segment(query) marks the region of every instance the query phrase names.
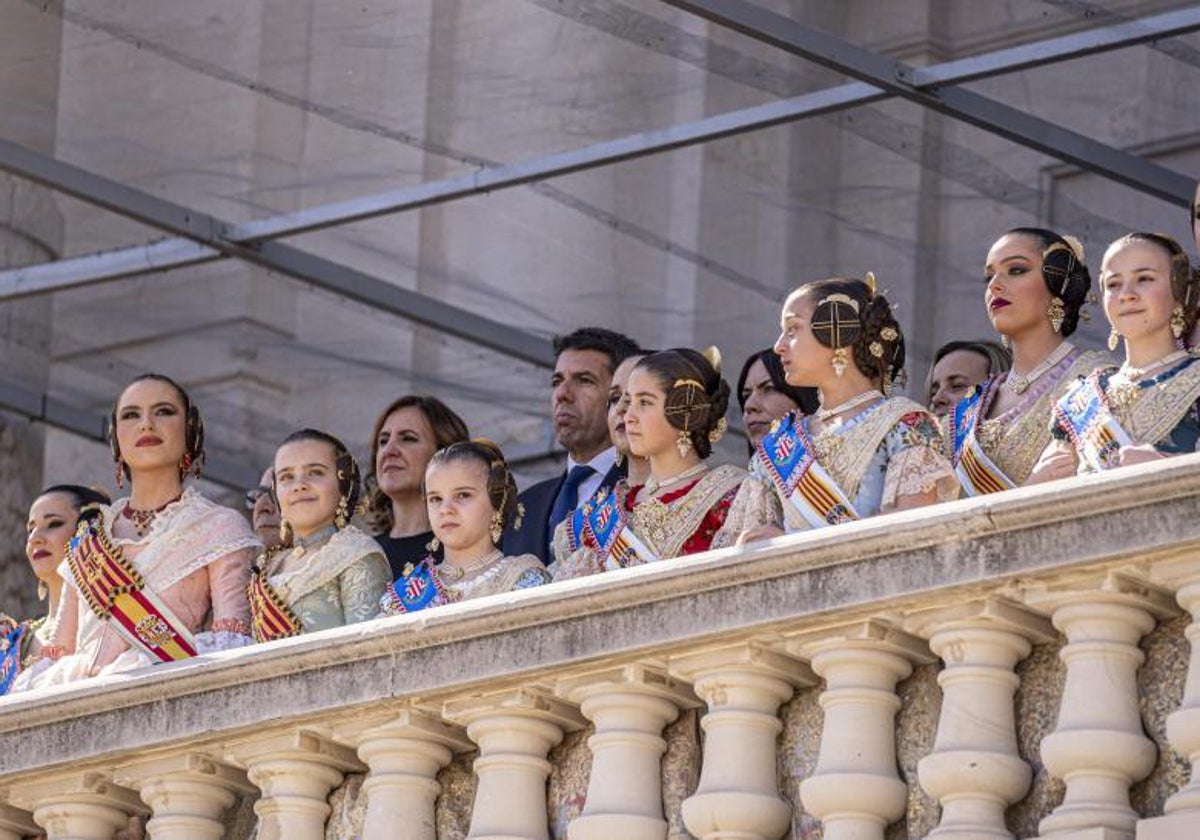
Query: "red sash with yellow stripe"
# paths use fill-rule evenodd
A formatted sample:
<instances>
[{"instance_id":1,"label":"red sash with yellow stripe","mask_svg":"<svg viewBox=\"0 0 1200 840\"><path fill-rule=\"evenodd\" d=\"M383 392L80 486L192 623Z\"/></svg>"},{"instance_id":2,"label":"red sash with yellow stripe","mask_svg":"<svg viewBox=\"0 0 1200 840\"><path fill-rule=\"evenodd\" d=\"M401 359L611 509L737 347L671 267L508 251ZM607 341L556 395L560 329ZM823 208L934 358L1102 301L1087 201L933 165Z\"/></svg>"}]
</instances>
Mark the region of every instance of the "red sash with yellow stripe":
<instances>
[{"instance_id":1,"label":"red sash with yellow stripe","mask_svg":"<svg viewBox=\"0 0 1200 840\"><path fill-rule=\"evenodd\" d=\"M1012 489L1016 486L988 457L977 440L976 431L982 419L983 409L990 401L990 392L998 385L993 377L961 400L950 414L951 436L953 447L953 462L956 473L964 490L971 496L988 494Z\"/></svg>"},{"instance_id":2,"label":"red sash with yellow stripe","mask_svg":"<svg viewBox=\"0 0 1200 840\"><path fill-rule=\"evenodd\" d=\"M266 642L301 634L303 629L301 622L268 581L265 572L256 569L252 573L247 592L252 618L252 631L254 639L259 642Z\"/></svg>"},{"instance_id":3,"label":"red sash with yellow stripe","mask_svg":"<svg viewBox=\"0 0 1200 840\"><path fill-rule=\"evenodd\" d=\"M791 503L812 528L857 520L859 516L851 501L816 459L813 446L806 429L807 419L793 412L777 422L756 448L756 456L766 468L767 473L778 490L781 498Z\"/></svg>"},{"instance_id":4,"label":"red sash with yellow stripe","mask_svg":"<svg viewBox=\"0 0 1200 840\"><path fill-rule=\"evenodd\" d=\"M99 517L82 519L70 546L67 559L77 585L92 612L102 621L112 621L126 640L134 647L163 662L182 660L196 655L195 640L186 626L147 585L143 577L105 533Z\"/></svg>"}]
</instances>

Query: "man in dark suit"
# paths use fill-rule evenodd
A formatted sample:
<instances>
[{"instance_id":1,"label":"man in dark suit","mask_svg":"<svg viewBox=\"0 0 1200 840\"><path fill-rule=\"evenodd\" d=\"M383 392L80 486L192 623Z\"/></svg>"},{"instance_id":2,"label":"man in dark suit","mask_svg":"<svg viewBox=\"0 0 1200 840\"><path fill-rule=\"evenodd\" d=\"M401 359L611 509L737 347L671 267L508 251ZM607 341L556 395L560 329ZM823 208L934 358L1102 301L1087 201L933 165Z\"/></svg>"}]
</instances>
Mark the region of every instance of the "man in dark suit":
<instances>
[{"instance_id":1,"label":"man in dark suit","mask_svg":"<svg viewBox=\"0 0 1200 840\"><path fill-rule=\"evenodd\" d=\"M626 336L599 327L585 327L554 339L556 365L551 379L553 424L556 440L568 451L567 468L562 474L529 487L519 496L526 512L521 528L505 532L502 547L506 555L534 554L548 564L554 560L549 546L555 527L602 487L610 487L624 475L624 466L616 464L616 454L609 437L607 422L608 397L614 371L624 359L639 352L637 344Z\"/></svg>"}]
</instances>

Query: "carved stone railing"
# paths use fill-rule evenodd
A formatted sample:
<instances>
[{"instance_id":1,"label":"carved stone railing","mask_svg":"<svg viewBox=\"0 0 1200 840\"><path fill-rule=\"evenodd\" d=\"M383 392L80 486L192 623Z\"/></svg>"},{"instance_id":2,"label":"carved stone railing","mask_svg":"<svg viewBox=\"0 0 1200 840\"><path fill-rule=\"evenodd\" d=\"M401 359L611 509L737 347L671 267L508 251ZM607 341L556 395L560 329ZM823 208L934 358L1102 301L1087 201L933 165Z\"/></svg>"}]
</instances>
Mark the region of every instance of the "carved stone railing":
<instances>
[{"instance_id":1,"label":"carved stone railing","mask_svg":"<svg viewBox=\"0 0 1200 840\"><path fill-rule=\"evenodd\" d=\"M0 701L0 839L46 833L51 838L109 838L140 816L154 839L246 837L256 812L261 840L362 836L368 838L627 838L741 840L823 836L827 840L916 837L956 840L1039 836L1091 840L1200 838L1200 659L1187 653L1200 619L1200 455L1117 472L926 509L341 629Z\"/></svg>"}]
</instances>

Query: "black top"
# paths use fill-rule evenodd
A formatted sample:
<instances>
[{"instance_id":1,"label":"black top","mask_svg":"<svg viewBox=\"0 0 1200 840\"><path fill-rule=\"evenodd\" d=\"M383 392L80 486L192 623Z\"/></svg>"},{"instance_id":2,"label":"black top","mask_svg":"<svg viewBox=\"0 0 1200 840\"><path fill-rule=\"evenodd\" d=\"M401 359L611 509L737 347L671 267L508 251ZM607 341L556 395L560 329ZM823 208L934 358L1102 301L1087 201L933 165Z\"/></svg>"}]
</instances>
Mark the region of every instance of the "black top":
<instances>
[{"instance_id":1,"label":"black top","mask_svg":"<svg viewBox=\"0 0 1200 840\"><path fill-rule=\"evenodd\" d=\"M433 537L432 530L423 533L405 537L394 538L386 534L380 534L373 537L381 546L389 564L393 580L397 580L408 563L416 564L430 554L426 547ZM439 564L443 557L443 548L439 545L437 551L432 554Z\"/></svg>"}]
</instances>

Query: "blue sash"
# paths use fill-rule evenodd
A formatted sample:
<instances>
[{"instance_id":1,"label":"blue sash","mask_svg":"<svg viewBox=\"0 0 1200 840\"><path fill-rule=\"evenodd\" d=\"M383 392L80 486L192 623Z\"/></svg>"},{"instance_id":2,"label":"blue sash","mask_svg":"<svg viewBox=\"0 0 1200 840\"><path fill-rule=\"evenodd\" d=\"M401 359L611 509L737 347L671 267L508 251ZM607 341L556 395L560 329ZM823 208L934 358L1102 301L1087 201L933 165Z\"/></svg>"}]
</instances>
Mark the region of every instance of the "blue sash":
<instances>
[{"instance_id":1,"label":"blue sash","mask_svg":"<svg viewBox=\"0 0 1200 840\"><path fill-rule=\"evenodd\" d=\"M384 596L384 609L391 613L407 613L419 611L429 607L438 606L448 603L452 600L446 591L433 564L426 558L414 566L406 567L400 578L393 582Z\"/></svg>"},{"instance_id":2,"label":"blue sash","mask_svg":"<svg viewBox=\"0 0 1200 840\"><path fill-rule=\"evenodd\" d=\"M1059 424L1066 432L1082 461L1095 471L1101 471L1117 465L1120 447L1132 445L1132 440L1112 414L1099 378L1099 370L1076 383L1055 406L1054 415Z\"/></svg>"},{"instance_id":3,"label":"blue sash","mask_svg":"<svg viewBox=\"0 0 1200 840\"><path fill-rule=\"evenodd\" d=\"M996 384L996 379L989 379L957 403L950 416L953 452L952 457L954 468L964 490L971 496L982 495L1011 489L1016 486L988 457L977 440L975 431L981 418L982 409L988 395Z\"/></svg>"},{"instance_id":4,"label":"blue sash","mask_svg":"<svg viewBox=\"0 0 1200 840\"><path fill-rule=\"evenodd\" d=\"M7 694L21 669L21 658L22 642L27 629L27 625L6 620L0 623L0 696Z\"/></svg>"},{"instance_id":5,"label":"blue sash","mask_svg":"<svg viewBox=\"0 0 1200 840\"><path fill-rule=\"evenodd\" d=\"M816 459L812 443L807 434L805 418L799 419L793 412L776 423L756 448L756 456L765 467L781 498L793 505L812 528L860 519L851 501Z\"/></svg>"},{"instance_id":6,"label":"blue sash","mask_svg":"<svg viewBox=\"0 0 1200 840\"><path fill-rule=\"evenodd\" d=\"M629 527L628 517L624 509L623 500L616 487L602 489L592 500L577 508L572 517L569 536L573 552L585 545L596 552L601 563L608 569L620 568L652 562L656 559L646 546Z\"/></svg>"}]
</instances>

